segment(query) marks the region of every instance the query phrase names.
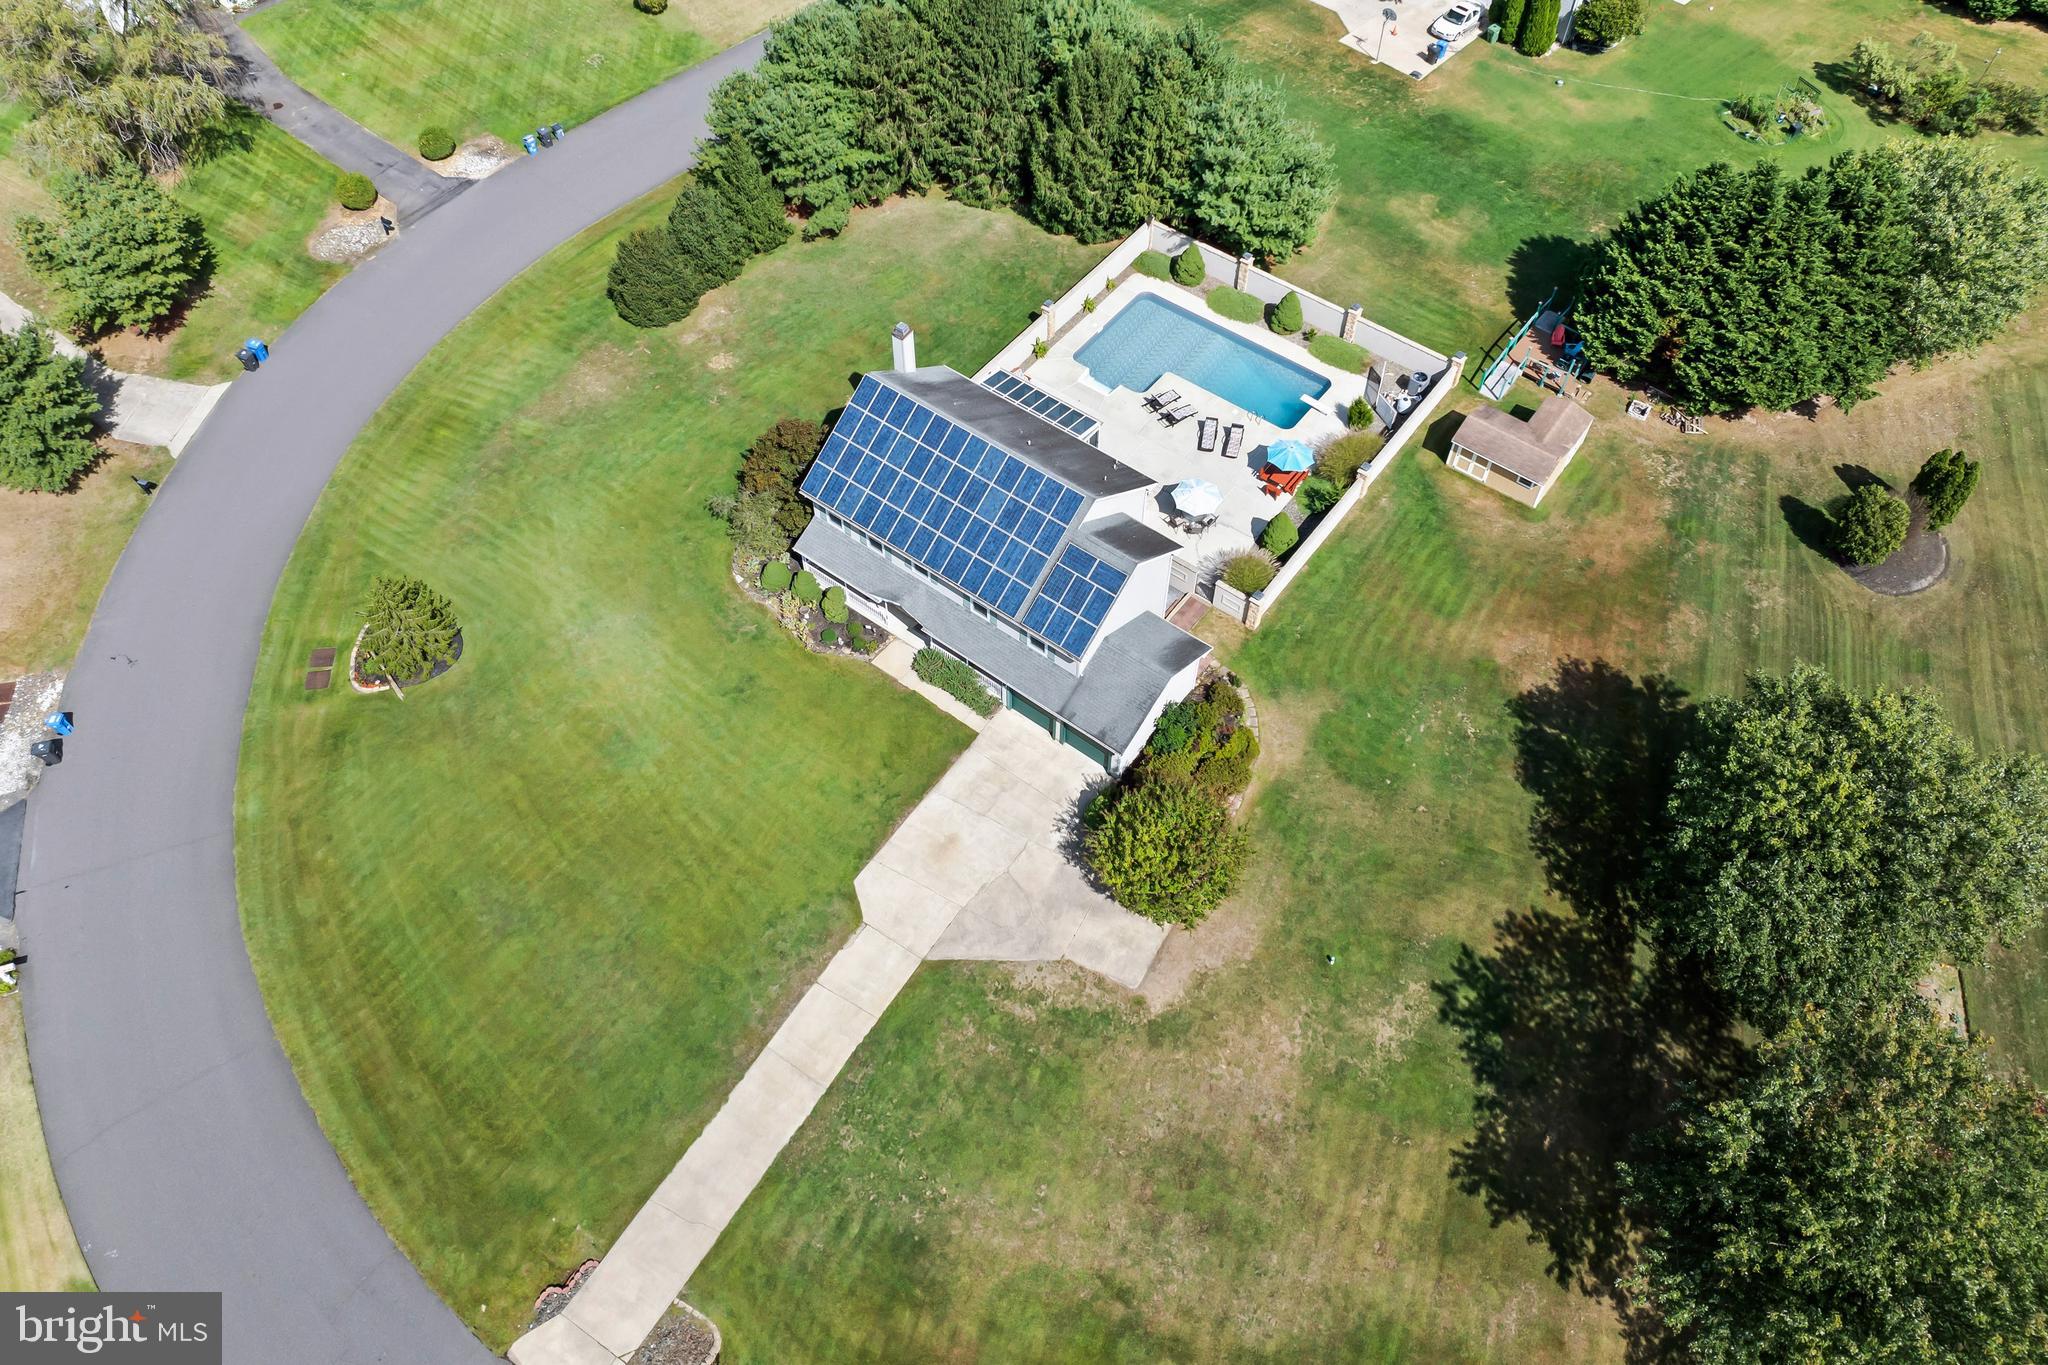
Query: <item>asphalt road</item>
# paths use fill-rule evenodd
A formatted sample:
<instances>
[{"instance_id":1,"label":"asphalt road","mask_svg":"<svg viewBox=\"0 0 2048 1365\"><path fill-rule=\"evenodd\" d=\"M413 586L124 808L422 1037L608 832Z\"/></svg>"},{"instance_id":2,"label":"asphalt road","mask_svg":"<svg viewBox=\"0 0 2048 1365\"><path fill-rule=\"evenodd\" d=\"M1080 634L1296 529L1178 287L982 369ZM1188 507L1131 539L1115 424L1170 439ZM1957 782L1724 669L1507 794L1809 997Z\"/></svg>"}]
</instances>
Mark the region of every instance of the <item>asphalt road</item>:
<instances>
[{"instance_id":1,"label":"asphalt road","mask_svg":"<svg viewBox=\"0 0 2048 1365\"><path fill-rule=\"evenodd\" d=\"M715 83L759 54L758 38L674 78L452 200L343 280L274 343L271 363L234 384L154 499L112 575L64 694L78 729L31 799L17 913L33 975L24 994L31 1057L46 1134L64 1198L95 1278L107 1290L223 1290L226 1359L239 1365L483 1362L490 1354L434 1295L367 1210L317 1125L272 1031L241 937L235 893L233 798L243 713L273 590L315 501L357 432L443 335L551 247L687 168Z\"/></svg>"}]
</instances>

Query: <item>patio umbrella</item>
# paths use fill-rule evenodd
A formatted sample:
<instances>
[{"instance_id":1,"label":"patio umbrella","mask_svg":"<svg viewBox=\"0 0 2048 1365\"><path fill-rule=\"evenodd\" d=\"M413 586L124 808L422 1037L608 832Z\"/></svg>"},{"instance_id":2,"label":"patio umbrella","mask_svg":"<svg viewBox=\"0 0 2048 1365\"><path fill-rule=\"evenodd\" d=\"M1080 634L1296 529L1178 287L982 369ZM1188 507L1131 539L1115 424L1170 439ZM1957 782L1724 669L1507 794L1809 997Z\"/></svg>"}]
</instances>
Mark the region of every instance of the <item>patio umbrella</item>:
<instances>
[{"instance_id":1,"label":"patio umbrella","mask_svg":"<svg viewBox=\"0 0 2048 1365\"><path fill-rule=\"evenodd\" d=\"M1283 471L1295 472L1313 469L1315 462L1314 451L1304 442L1293 439L1285 439L1272 443L1268 449L1268 463Z\"/></svg>"},{"instance_id":2,"label":"patio umbrella","mask_svg":"<svg viewBox=\"0 0 2048 1365\"><path fill-rule=\"evenodd\" d=\"M1219 509L1222 501L1221 491L1214 483L1199 479L1186 479L1175 485L1171 491L1173 502L1180 511L1191 516L1207 515Z\"/></svg>"}]
</instances>

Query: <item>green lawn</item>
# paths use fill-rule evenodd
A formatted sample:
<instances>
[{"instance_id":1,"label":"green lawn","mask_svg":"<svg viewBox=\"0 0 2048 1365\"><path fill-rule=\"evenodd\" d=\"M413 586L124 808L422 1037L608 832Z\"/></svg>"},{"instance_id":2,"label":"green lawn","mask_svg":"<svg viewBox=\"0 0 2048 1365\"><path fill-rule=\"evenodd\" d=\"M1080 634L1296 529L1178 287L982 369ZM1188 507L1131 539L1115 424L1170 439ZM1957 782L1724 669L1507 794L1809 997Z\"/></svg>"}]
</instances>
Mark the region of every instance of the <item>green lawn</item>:
<instances>
[{"instance_id":1,"label":"green lawn","mask_svg":"<svg viewBox=\"0 0 2048 1365\"><path fill-rule=\"evenodd\" d=\"M400 147L412 150L423 127L440 122L464 137L488 131L512 143L544 119L579 124L799 8L795 0L749 4L744 0L682 0L658 18L642 14L627 0L584 0L570 19L559 4L530 0L284 0L249 17L246 29L288 74L317 95Z\"/></svg>"},{"instance_id":2,"label":"green lawn","mask_svg":"<svg viewBox=\"0 0 2048 1365\"><path fill-rule=\"evenodd\" d=\"M110 337L102 344L114 367L188 380L219 381L240 372L232 353L249 334L275 337L345 271L339 266L316 261L307 254L306 242L319 228L331 205L335 168L259 117L238 111L218 149L188 167L172 193L204 221L216 264L203 292L160 338ZM14 224L21 214L52 214L55 208L42 186L13 153L13 135L24 119L20 108L0 103L0 290L36 309L51 310L57 301L22 265Z\"/></svg>"},{"instance_id":3,"label":"green lawn","mask_svg":"<svg viewBox=\"0 0 2048 1365\"><path fill-rule=\"evenodd\" d=\"M309 1099L369 1204L438 1291L496 1347L518 1334L539 1288L605 1248L671 1165L856 918L851 878L970 734L866 664L808 657L728 581L724 530L702 510L753 435L782 415L822 416L846 397L850 373L886 361L888 327L909 317L930 360L972 366L1021 326L1033 305L1098 254L1000 217L929 200L861 214L843 239L771 254L673 330L640 333L616 320L601 291L613 240L666 210L655 200L560 249L453 333L363 435L321 501L276 597L248 721L240 786L238 864L244 924L271 1011ZM404 702L301 689L309 649L348 645L369 577L397 569L419 574L452 596L465 627L465 659ZM909 239L977 283L963 292L904 242Z\"/></svg>"}]
</instances>

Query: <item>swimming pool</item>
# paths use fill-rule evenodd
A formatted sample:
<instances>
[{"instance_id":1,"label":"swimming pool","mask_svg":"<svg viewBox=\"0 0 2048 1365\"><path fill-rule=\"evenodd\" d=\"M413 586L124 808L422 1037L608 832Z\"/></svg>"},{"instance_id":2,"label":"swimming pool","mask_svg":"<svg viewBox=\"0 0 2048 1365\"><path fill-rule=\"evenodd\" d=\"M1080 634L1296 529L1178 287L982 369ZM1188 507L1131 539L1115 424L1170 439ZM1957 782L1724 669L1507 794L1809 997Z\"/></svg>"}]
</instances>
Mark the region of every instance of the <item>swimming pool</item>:
<instances>
[{"instance_id":1,"label":"swimming pool","mask_svg":"<svg viewBox=\"0 0 2048 1365\"><path fill-rule=\"evenodd\" d=\"M1145 294L1133 300L1077 351L1076 358L1096 382L1111 390L1120 386L1141 392L1149 391L1167 370L1281 428L1293 427L1310 409L1304 395L1318 399L1329 389L1329 382L1309 369L1286 360L1216 324L1155 295Z\"/></svg>"}]
</instances>

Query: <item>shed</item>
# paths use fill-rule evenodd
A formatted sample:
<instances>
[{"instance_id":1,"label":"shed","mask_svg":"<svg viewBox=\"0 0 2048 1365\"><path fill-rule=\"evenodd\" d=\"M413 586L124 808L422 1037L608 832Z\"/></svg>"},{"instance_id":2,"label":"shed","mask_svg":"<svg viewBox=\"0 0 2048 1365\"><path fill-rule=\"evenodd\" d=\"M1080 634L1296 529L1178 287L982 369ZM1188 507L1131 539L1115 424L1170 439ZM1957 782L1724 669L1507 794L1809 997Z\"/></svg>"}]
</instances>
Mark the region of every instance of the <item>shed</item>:
<instances>
[{"instance_id":1,"label":"shed","mask_svg":"<svg viewBox=\"0 0 2048 1365\"><path fill-rule=\"evenodd\" d=\"M1584 443L1594 420L1584 408L1560 395L1547 399L1535 414L1525 421L1488 405L1468 414L1452 436L1448 463L1450 467L1531 506L1537 506Z\"/></svg>"}]
</instances>

